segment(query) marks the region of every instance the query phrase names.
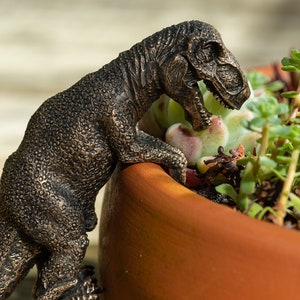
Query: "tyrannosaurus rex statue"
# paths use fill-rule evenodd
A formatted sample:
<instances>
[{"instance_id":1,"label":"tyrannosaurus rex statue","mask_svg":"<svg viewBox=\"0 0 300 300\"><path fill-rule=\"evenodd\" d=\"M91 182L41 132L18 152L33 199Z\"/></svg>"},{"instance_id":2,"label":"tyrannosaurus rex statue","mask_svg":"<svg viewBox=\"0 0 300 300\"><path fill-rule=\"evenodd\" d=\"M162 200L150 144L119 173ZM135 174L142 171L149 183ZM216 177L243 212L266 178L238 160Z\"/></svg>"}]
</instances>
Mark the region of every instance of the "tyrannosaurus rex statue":
<instances>
[{"instance_id":1,"label":"tyrannosaurus rex statue","mask_svg":"<svg viewBox=\"0 0 300 300\"><path fill-rule=\"evenodd\" d=\"M203 80L224 106L238 109L249 96L249 89L245 78L235 58L225 47L217 30L209 24L198 21L189 21L166 28L145 39L127 51L123 52L114 60L97 71L87 75L71 87L45 101L31 118L20 146L6 161L2 175L0 187L0 300L9 296L17 284L35 263L38 269L38 276L33 296L38 299L60 299L67 291L76 286L81 263L88 244L87 232L95 227L97 220L94 209L94 204L97 193L110 177L118 161L126 163L135 163L149 161L167 166L172 176L179 182L185 182L186 159L181 151L137 129L137 123L152 103L164 93L182 105L194 129L206 128L210 123L210 115L204 106L197 82ZM79 297L75 299L91 299Z\"/></svg>"}]
</instances>

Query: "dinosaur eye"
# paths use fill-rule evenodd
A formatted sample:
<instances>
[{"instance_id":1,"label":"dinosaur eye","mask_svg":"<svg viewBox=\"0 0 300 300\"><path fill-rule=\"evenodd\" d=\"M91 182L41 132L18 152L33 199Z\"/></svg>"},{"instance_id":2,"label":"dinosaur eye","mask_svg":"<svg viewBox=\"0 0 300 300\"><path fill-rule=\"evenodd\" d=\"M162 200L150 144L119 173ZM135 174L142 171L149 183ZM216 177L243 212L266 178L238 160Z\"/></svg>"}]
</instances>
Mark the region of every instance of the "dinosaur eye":
<instances>
[{"instance_id":1,"label":"dinosaur eye","mask_svg":"<svg viewBox=\"0 0 300 300\"><path fill-rule=\"evenodd\" d=\"M220 44L214 43L216 42L212 42L207 44L203 47L201 51L202 51L202 56L206 62L209 62L219 57L221 53L221 49L219 45Z\"/></svg>"}]
</instances>

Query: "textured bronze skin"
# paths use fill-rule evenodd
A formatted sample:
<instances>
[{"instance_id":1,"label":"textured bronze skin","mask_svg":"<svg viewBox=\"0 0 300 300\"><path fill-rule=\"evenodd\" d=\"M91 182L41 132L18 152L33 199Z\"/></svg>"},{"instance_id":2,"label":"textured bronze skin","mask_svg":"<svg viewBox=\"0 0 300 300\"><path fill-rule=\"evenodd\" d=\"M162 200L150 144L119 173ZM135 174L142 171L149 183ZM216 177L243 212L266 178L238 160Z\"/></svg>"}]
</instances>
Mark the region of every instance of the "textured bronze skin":
<instances>
[{"instance_id":1,"label":"textured bronze skin","mask_svg":"<svg viewBox=\"0 0 300 300\"><path fill-rule=\"evenodd\" d=\"M38 276L33 296L38 299L58 299L68 290L76 285L79 271L88 244L87 231L94 229L97 221L94 209L94 204L97 193L110 177L118 161L126 163L136 163L150 161L167 166L175 179L180 182L185 182L186 159L181 151L137 129L136 125L150 105L164 92L182 105L194 129L205 128L210 124L210 115L204 107L201 94L197 85L198 80L203 79L224 105L238 109L249 96L249 89L245 78L235 58L225 47L218 32L211 25L197 21L190 21L166 28L145 39L96 72L87 75L70 88L45 101L31 118L20 146L6 161L2 175L0 189L0 299L4 299L10 295L16 285L35 263L38 268ZM90 299L83 296L77 299Z\"/></svg>"}]
</instances>

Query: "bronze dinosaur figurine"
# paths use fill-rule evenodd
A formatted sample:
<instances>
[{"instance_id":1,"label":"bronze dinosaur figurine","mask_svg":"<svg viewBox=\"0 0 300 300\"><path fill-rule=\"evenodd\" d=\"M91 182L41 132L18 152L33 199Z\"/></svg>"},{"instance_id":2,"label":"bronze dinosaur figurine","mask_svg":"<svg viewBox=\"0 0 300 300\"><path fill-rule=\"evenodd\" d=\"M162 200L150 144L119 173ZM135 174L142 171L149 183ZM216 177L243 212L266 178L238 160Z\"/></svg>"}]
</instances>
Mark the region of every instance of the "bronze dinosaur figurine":
<instances>
[{"instance_id":1,"label":"bronze dinosaur figurine","mask_svg":"<svg viewBox=\"0 0 300 300\"><path fill-rule=\"evenodd\" d=\"M66 294L78 284L78 276L88 243L87 232L93 230L97 221L94 206L95 199L99 190L109 179L118 161L125 163L136 163L149 161L167 166L172 176L182 184L185 180L186 159L181 151L137 129L137 123L153 102L165 93L183 106L188 120L196 130L207 127L210 123L210 115L205 108L197 83L201 78L218 98L222 104L231 108L238 109L249 96L250 92L245 78L235 58L225 47L217 30L209 24L198 21L189 21L166 28L154 34L135 45L129 50L121 53L117 58L97 71L87 75L71 87L45 101L31 118L20 146L6 161L1 178L0 195L0 299L4 299L10 295L15 287L33 265L37 264L38 274L33 296L37 299L71 299ZM79 296L75 299L97 299L87 296Z\"/></svg>"}]
</instances>

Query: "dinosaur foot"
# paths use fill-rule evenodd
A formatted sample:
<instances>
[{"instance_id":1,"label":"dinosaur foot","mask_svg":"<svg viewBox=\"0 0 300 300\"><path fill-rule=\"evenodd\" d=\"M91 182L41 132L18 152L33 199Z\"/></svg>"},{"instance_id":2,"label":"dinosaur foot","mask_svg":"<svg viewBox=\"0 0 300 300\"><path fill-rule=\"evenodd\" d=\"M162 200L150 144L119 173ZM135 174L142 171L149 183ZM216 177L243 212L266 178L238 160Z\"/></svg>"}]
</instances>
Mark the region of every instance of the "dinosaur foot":
<instances>
[{"instance_id":1,"label":"dinosaur foot","mask_svg":"<svg viewBox=\"0 0 300 300\"><path fill-rule=\"evenodd\" d=\"M96 278L94 276L94 267L89 265L84 265L81 269L78 275L78 280L77 284L65 292L61 298L58 300L100 300L102 299L101 294L104 290L102 288L98 287Z\"/></svg>"}]
</instances>

